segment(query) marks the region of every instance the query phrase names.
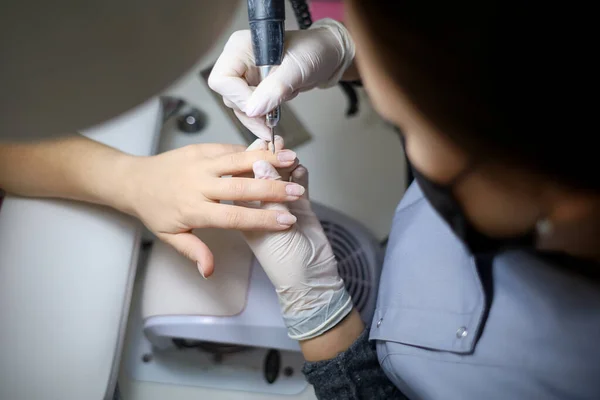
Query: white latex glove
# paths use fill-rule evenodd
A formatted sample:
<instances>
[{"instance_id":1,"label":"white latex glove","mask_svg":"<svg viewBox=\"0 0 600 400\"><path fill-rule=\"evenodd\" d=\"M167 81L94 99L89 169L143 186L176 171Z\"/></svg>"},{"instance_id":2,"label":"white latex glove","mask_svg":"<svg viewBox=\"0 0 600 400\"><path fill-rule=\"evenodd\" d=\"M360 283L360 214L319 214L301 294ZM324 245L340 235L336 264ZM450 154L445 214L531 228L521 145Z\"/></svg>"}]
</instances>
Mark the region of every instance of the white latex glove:
<instances>
[{"instance_id":1,"label":"white latex glove","mask_svg":"<svg viewBox=\"0 0 600 400\"><path fill-rule=\"evenodd\" d=\"M211 72L208 81L209 87L224 97L224 103L233 110L242 123L258 137L266 140L270 140L270 130L265 124L263 116L285 101L292 99L300 93L318 87L330 87L337 83L354 58L355 46L346 28L340 23L331 19L324 19L314 23L308 30L286 31L285 38L285 51L282 63L262 83L254 59L250 31L246 30L236 32L232 34Z\"/></svg>"},{"instance_id":2,"label":"white latex glove","mask_svg":"<svg viewBox=\"0 0 600 400\"><path fill-rule=\"evenodd\" d=\"M312 210L307 191L300 199L292 203L264 203L259 207L270 210L288 210L298 218L297 223L285 232L265 233L257 231L244 233L246 240L276 289L285 322L290 338L298 340L304 340L319 336L336 325L352 310L353 304L342 279L338 274L337 263L328 240L317 217ZM259 161L254 163L255 179L277 180L282 179L278 172L269 162ZM308 170L300 165L291 172L291 181L308 188ZM259 140L248 148L264 148L264 141ZM282 140L276 140L276 147L282 147Z\"/></svg>"}]
</instances>

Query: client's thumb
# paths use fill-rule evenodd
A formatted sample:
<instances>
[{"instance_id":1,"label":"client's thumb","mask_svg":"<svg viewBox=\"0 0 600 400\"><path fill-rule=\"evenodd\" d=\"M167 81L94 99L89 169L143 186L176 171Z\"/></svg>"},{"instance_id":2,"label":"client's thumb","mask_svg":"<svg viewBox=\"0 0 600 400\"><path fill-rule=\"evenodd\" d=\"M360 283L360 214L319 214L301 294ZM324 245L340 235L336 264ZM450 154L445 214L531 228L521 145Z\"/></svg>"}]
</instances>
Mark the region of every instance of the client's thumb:
<instances>
[{"instance_id":1,"label":"client's thumb","mask_svg":"<svg viewBox=\"0 0 600 400\"><path fill-rule=\"evenodd\" d=\"M159 238L174 248L181 254L192 261L195 262L200 273L204 278L208 278L214 272L214 257L211 251L204 242L191 232L182 232L182 233L162 235Z\"/></svg>"}]
</instances>

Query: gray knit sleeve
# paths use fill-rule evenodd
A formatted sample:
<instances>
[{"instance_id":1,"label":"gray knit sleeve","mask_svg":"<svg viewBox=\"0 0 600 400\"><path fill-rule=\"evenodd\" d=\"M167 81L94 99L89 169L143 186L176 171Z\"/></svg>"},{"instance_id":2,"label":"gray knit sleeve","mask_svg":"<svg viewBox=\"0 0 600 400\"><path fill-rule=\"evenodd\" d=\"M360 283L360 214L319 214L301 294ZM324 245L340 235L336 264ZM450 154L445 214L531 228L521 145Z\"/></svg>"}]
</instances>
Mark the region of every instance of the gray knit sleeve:
<instances>
[{"instance_id":1,"label":"gray knit sleeve","mask_svg":"<svg viewBox=\"0 0 600 400\"><path fill-rule=\"evenodd\" d=\"M368 341L369 331L365 330L349 349L330 360L314 362L308 362L304 365L303 372L309 383L313 385L318 400L347 400L406 399L387 377L379 364L374 344Z\"/></svg>"}]
</instances>

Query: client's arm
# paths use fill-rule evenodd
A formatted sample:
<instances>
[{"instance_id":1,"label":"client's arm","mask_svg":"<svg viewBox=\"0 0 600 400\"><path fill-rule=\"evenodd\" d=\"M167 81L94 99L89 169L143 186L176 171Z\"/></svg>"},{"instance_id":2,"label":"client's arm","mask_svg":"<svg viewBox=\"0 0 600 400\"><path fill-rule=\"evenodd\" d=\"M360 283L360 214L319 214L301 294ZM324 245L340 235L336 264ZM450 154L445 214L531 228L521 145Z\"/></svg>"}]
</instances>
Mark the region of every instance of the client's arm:
<instances>
[{"instance_id":1,"label":"client's arm","mask_svg":"<svg viewBox=\"0 0 600 400\"><path fill-rule=\"evenodd\" d=\"M219 144L194 145L149 157L132 156L79 135L73 135L61 139L32 143L0 143L0 187L7 192L23 196L71 199L109 206L139 218L158 237L198 264L201 273L207 276L213 272L212 252L190 231L195 228L210 227L261 230L286 230L295 222L296 218L287 211L257 210L218 203L222 200L295 201L304 189L296 184L274 181L261 181L245 178L220 178L224 176L240 174L252 170L252 164L258 160L266 160L280 167L294 165L295 153L288 150L274 155L267 151L247 153L242 146Z\"/></svg>"},{"instance_id":2,"label":"client's arm","mask_svg":"<svg viewBox=\"0 0 600 400\"><path fill-rule=\"evenodd\" d=\"M34 143L0 143L0 186L9 193L30 197L47 197L71 199L109 206L131 214L133 210L129 195L131 188L128 171L132 157L112 148L78 135Z\"/></svg>"}]
</instances>

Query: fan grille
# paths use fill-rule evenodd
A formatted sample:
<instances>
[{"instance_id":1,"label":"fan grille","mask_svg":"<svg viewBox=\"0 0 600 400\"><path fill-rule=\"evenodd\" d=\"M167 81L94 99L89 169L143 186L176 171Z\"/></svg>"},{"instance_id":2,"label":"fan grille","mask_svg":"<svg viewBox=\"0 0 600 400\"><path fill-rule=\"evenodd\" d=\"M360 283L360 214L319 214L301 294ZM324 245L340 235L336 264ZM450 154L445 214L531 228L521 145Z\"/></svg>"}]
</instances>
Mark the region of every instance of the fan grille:
<instances>
[{"instance_id":1,"label":"fan grille","mask_svg":"<svg viewBox=\"0 0 600 400\"><path fill-rule=\"evenodd\" d=\"M338 271L340 275L344 280L347 289L354 302L355 306L361 313L369 303L370 296L373 295L372 290L375 279L364 248L354 235L341 225L331 221L321 220L324 231L328 238L338 263Z\"/></svg>"}]
</instances>

